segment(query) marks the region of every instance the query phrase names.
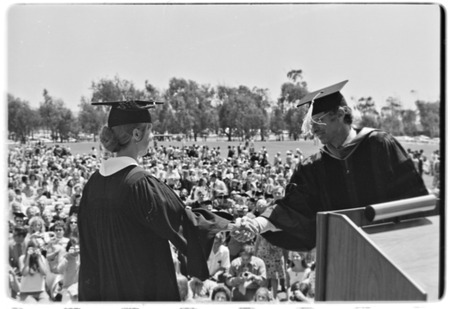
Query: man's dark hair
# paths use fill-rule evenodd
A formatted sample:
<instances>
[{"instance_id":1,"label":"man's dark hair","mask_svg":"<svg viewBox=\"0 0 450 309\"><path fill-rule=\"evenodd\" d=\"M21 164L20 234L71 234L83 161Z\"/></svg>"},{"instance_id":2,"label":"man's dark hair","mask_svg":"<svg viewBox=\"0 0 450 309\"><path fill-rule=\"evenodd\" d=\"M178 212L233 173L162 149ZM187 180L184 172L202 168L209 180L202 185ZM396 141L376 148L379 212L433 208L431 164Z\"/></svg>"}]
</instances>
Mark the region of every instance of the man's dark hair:
<instances>
[{"instance_id":1,"label":"man's dark hair","mask_svg":"<svg viewBox=\"0 0 450 309\"><path fill-rule=\"evenodd\" d=\"M26 236L28 232L27 228L26 228L22 226L18 226L14 228L14 235L21 236L25 237Z\"/></svg>"},{"instance_id":2,"label":"man's dark hair","mask_svg":"<svg viewBox=\"0 0 450 309\"><path fill-rule=\"evenodd\" d=\"M353 115L350 108L347 108L348 112L345 112L345 114L343 119L345 124L347 124L351 125L353 122ZM329 111L331 112L329 113L336 114L340 106L337 106Z\"/></svg>"},{"instance_id":3,"label":"man's dark hair","mask_svg":"<svg viewBox=\"0 0 450 309\"><path fill-rule=\"evenodd\" d=\"M62 228L65 232L66 228L66 227L63 221L61 220L57 220L53 226L52 227L54 231L57 228Z\"/></svg>"},{"instance_id":4,"label":"man's dark hair","mask_svg":"<svg viewBox=\"0 0 450 309\"><path fill-rule=\"evenodd\" d=\"M231 292L227 286L221 285L217 285L212 291L211 295L211 299L214 299L215 295L220 292L222 292L226 295L226 299L227 301L231 301Z\"/></svg>"}]
</instances>

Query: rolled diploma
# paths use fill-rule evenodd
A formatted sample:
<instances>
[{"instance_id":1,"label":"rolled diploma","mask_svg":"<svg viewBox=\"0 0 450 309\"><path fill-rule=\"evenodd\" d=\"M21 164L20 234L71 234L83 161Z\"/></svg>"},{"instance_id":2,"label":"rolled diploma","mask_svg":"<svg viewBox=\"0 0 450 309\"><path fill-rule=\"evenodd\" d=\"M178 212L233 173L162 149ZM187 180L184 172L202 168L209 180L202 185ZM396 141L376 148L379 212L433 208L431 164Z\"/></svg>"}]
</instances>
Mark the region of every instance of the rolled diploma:
<instances>
[{"instance_id":1,"label":"rolled diploma","mask_svg":"<svg viewBox=\"0 0 450 309\"><path fill-rule=\"evenodd\" d=\"M436 197L433 195L425 195L422 196L377 204L366 206L365 212L366 218L370 221L376 221L400 216L414 213L433 210L436 206Z\"/></svg>"}]
</instances>

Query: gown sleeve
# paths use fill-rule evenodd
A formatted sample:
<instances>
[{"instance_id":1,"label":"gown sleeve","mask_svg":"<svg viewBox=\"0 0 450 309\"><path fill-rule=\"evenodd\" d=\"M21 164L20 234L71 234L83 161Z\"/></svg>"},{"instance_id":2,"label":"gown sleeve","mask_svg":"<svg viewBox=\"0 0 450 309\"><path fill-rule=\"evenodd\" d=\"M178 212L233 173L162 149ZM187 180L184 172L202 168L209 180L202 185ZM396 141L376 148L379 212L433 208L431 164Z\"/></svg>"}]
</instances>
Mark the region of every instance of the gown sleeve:
<instances>
[{"instance_id":1,"label":"gown sleeve","mask_svg":"<svg viewBox=\"0 0 450 309\"><path fill-rule=\"evenodd\" d=\"M262 216L266 218L282 231L278 232L267 232L262 234L268 241L276 245L289 250L309 250L315 247L316 231L316 212L326 210L322 199L325 200L327 195L325 191L320 192L322 186L318 183L321 178L320 164L313 164L313 160L309 163L299 164L292 177L285 197L277 201L277 206L272 210L265 211ZM370 147L372 165L371 167L376 186L370 189L378 191L375 196L378 202L396 200L424 195L428 194L422 178L414 166L412 161L398 141L389 134L381 131L377 131L369 135L367 147Z\"/></svg>"},{"instance_id":2,"label":"gown sleeve","mask_svg":"<svg viewBox=\"0 0 450 309\"><path fill-rule=\"evenodd\" d=\"M316 218L317 209L312 205L319 205L320 203L317 192L317 188L312 185L315 181L307 179L308 173L304 166L299 165L293 175L284 197L276 202L276 206L266 210L261 216L266 218L278 228L282 231L271 231L261 234L271 243L282 248L295 251L310 250L315 247L316 233Z\"/></svg>"},{"instance_id":3,"label":"gown sleeve","mask_svg":"<svg viewBox=\"0 0 450 309\"><path fill-rule=\"evenodd\" d=\"M379 190L386 192L386 200L396 200L429 194L422 178L416 169L412 160L405 150L397 140L389 134L378 130L376 134L371 135L372 157L376 159L376 165L373 169L377 173L378 185L381 189Z\"/></svg>"},{"instance_id":4,"label":"gown sleeve","mask_svg":"<svg viewBox=\"0 0 450 309\"><path fill-rule=\"evenodd\" d=\"M139 222L150 229L161 238L169 240L179 251L186 259L187 275L197 277L203 280L209 277L209 273L206 262L209 256L216 233L226 229L230 221L218 216L213 213L203 209L188 210L181 200L170 187L152 176L147 175L139 180L132 186L132 192L130 196L134 203L139 206L134 209L136 218L138 218Z\"/></svg>"}]
</instances>

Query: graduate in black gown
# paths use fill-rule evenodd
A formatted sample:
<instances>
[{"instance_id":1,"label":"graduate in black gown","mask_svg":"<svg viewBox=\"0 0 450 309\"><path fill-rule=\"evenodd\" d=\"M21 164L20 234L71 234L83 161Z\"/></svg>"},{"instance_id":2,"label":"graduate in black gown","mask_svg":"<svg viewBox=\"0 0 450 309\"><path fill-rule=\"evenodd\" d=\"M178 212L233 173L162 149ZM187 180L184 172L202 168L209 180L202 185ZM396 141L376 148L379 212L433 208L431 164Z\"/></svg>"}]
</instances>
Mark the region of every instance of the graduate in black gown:
<instances>
[{"instance_id":1,"label":"graduate in black gown","mask_svg":"<svg viewBox=\"0 0 450 309\"><path fill-rule=\"evenodd\" d=\"M310 104L302 129L304 133L311 133L320 140L323 145L319 152L306 159L297 166L288 185L284 198L276 201L276 206L268 209L260 217L243 221L243 227L251 233L259 233L273 244L289 250L303 251L314 249L316 238L316 216L317 212L363 207L373 204L419 196L428 194L422 178L418 173L412 161L398 141L391 135L380 130L368 128L357 129L352 127L352 112L340 91L347 81L310 93L302 99L299 105Z\"/></svg>"},{"instance_id":2,"label":"graduate in black gown","mask_svg":"<svg viewBox=\"0 0 450 309\"><path fill-rule=\"evenodd\" d=\"M130 102L103 103L112 106L108 118L108 124L102 129L100 140L104 148L117 155L103 162L99 170L92 175L84 188L79 210L80 257L79 286L79 301L179 301L180 299L172 253L169 242L173 244L186 262L184 275L206 279L209 275L206 261L210 253L215 234L220 231L232 229L233 223L203 209L191 211L186 209L179 197L164 183L153 177L137 164L138 157L146 154L152 139L151 130L151 120L149 109L155 102L130 101Z\"/></svg>"}]
</instances>

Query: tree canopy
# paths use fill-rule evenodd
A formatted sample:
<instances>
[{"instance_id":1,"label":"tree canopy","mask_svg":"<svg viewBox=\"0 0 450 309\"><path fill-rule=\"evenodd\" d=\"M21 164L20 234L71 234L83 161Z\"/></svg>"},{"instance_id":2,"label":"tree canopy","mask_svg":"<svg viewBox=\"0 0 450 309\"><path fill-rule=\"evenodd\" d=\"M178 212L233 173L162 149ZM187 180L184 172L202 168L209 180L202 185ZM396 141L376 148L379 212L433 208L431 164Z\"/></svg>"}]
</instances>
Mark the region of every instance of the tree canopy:
<instances>
[{"instance_id":1,"label":"tree canopy","mask_svg":"<svg viewBox=\"0 0 450 309\"><path fill-rule=\"evenodd\" d=\"M213 86L177 77L170 79L168 88L161 91L146 80L142 88L136 87L132 81L122 79L118 76L92 81L89 97L81 97L77 115L67 108L63 100L50 95L49 91L43 88L43 99L36 110L31 108L29 103L8 93L8 129L10 138L24 142L40 129L50 133L50 137L56 141L64 141L71 137L77 138L80 133L96 135L106 122L108 107L90 105L95 101L112 101L130 99L162 99L166 103L152 110L153 131L160 134L168 133L185 135L195 139L213 133L226 136L229 141L235 138L242 140L258 137L263 141L272 133L282 140L286 131L290 139L297 139L302 135L301 128L303 119L307 111L307 106L297 107L298 101L309 92L301 69L288 71L286 76L287 80L280 87L280 94L275 102L269 101L267 89L242 85L235 87L221 85ZM379 112L376 108L376 104L371 96L361 97L354 105L360 115L359 126L381 128L395 135L408 135L413 136L423 134L432 137L440 137L440 102L416 101L417 110L402 109L402 101L395 97L388 98Z\"/></svg>"}]
</instances>

